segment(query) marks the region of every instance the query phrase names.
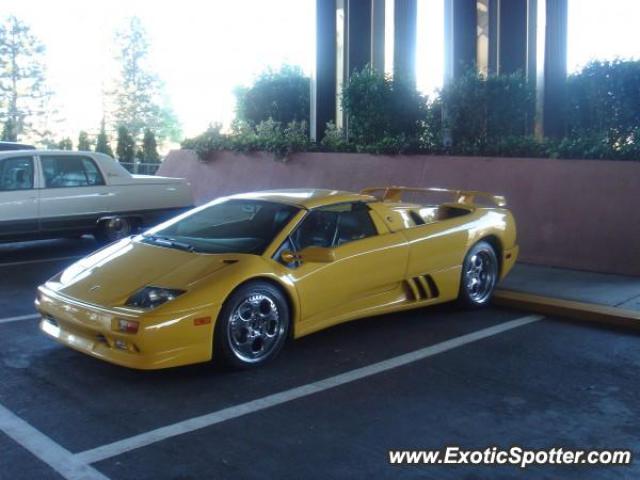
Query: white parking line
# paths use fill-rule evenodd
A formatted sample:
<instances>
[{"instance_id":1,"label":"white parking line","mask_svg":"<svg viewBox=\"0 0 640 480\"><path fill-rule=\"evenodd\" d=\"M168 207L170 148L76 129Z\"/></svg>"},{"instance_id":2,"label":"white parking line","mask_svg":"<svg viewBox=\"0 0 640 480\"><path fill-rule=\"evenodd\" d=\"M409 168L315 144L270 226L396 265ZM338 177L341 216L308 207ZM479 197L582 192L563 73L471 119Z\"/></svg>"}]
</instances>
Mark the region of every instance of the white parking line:
<instances>
[{"instance_id":1,"label":"white parking line","mask_svg":"<svg viewBox=\"0 0 640 480\"><path fill-rule=\"evenodd\" d=\"M41 315L39 314L26 314L28 315L23 315L4 318L0 319L0 324L8 323L12 322L28 320L37 319L41 317Z\"/></svg>"},{"instance_id":2,"label":"white parking line","mask_svg":"<svg viewBox=\"0 0 640 480\"><path fill-rule=\"evenodd\" d=\"M36 457L51 467L63 477L68 480L109 480L107 477L89 465L83 462L71 453L4 407L0 404L0 430ZM19 467L15 466L17 472Z\"/></svg>"},{"instance_id":3,"label":"white parking line","mask_svg":"<svg viewBox=\"0 0 640 480\"><path fill-rule=\"evenodd\" d=\"M530 315L480 330L411 352L325 379L231 407L176 423L76 454L75 458L85 464L89 464L104 460L170 438L207 427L301 398L305 397L403 366L456 348L483 339L541 320L544 316Z\"/></svg>"},{"instance_id":4,"label":"white parking line","mask_svg":"<svg viewBox=\"0 0 640 480\"><path fill-rule=\"evenodd\" d=\"M51 258L31 260L21 261L14 262L0 263L0 267L6 267L24 265L41 263L62 261L71 260L82 258L82 255L71 256Z\"/></svg>"}]
</instances>

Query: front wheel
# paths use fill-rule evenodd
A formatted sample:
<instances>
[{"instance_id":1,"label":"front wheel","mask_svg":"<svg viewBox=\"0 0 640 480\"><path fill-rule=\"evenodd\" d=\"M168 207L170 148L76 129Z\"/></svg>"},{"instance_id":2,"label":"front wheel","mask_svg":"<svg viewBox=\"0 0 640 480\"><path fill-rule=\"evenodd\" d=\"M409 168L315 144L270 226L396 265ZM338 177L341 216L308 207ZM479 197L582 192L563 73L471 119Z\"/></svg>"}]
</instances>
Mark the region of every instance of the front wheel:
<instances>
[{"instance_id":1,"label":"front wheel","mask_svg":"<svg viewBox=\"0 0 640 480\"><path fill-rule=\"evenodd\" d=\"M270 283L262 281L254 281L243 285L233 292L222 307L216 326L214 345L214 359L219 358L223 363L236 368L247 368L261 366L277 356L286 341L290 325L290 316L287 301L280 289Z\"/></svg>"},{"instance_id":2,"label":"front wheel","mask_svg":"<svg viewBox=\"0 0 640 480\"><path fill-rule=\"evenodd\" d=\"M489 303L498 279L499 271L498 259L495 250L488 242L480 241L471 248L467 254L463 263L459 296L459 301L465 306L471 308L478 308L486 305Z\"/></svg>"}]
</instances>

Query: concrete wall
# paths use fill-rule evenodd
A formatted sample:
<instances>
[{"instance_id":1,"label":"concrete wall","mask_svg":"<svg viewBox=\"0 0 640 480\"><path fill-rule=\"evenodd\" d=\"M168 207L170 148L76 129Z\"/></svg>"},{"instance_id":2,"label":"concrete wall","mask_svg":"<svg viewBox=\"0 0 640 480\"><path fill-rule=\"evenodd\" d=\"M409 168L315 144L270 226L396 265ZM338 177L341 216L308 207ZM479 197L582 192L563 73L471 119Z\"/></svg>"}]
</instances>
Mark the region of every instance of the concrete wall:
<instances>
[{"instance_id":1,"label":"concrete wall","mask_svg":"<svg viewBox=\"0 0 640 480\"><path fill-rule=\"evenodd\" d=\"M287 163L276 162L270 154L237 154L230 152L218 152L208 163L201 163L191 151L172 151L157 174L189 178L198 204L225 194L283 187L324 187L356 191L365 186L404 185L409 186L433 186L482 190L505 195L518 223L518 236L521 249L521 261L538 264L620 274L640 275L640 214L638 198L640 191L640 162L503 158L417 156L377 156L362 154L307 153L294 155Z\"/></svg>"}]
</instances>

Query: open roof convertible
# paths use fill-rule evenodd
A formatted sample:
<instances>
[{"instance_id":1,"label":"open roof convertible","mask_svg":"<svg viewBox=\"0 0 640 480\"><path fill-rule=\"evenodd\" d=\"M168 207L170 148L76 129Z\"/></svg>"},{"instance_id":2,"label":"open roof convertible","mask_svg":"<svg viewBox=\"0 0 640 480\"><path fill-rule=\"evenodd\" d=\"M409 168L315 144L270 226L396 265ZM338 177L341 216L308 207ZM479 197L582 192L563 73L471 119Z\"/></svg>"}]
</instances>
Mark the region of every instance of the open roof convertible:
<instances>
[{"instance_id":1,"label":"open roof convertible","mask_svg":"<svg viewBox=\"0 0 640 480\"><path fill-rule=\"evenodd\" d=\"M511 270L518 253L514 220L502 197L471 191L385 187L365 189L360 194L320 189L302 189L258 192L221 198L183 214L141 234L118 241L71 265L38 289L36 305L42 315L41 330L69 347L113 363L139 369L155 369L207 361L213 358L237 367L259 366L277 355L288 337L299 337L351 319L432 305L457 299L470 308L487 304L497 282ZM451 202L432 204L402 202L403 193L414 195L440 193L454 196Z\"/></svg>"}]
</instances>

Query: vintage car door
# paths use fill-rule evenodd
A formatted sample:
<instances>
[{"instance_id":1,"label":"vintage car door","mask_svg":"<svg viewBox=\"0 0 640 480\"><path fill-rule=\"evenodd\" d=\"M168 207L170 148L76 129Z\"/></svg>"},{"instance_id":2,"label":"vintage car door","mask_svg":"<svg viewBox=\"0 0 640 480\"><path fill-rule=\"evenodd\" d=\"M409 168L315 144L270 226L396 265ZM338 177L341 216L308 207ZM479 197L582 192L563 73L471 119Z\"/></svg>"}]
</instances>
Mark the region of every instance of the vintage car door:
<instances>
[{"instance_id":1,"label":"vintage car door","mask_svg":"<svg viewBox=\"0 0 640 480\"><path fill-rule=\"evenodd\" d=\"M405 275L408 255L407 241L401 234L378 231L366 203L354 202L313 209L289 238L295 251L304 253L304 249L310 246L332 248L335 259L330 262L303 262L292 268L291 275L299 295L301 307L301 331L307 330L311 331L335 323L355 312L377 306L386 301L396 292Z\"/></svg>"},{"instance_id":2,"label":"vintage car door","mask_svg":"<svg viewBox=\"0 0 640 480\"><path fill-rule=\"evenodd\" d=\"M96 163L90 156L55 154L39 154L42 173L43 187L40 191L40 221L41 231L46 232L50 231L91 229L95 227L97 219L104 213L110 211L110 200L112 195L103 175Z\"/></svg>"},{"instance_id":3,"label":"vintage car door","mask_svg":"<svg viewBox=\"0 0 640 480\"><path fill-rule=\"evenodd\" d=\"M38 232L38 197L35 189L36 169L35 158L31 155L18 154L10 156L6 156L0 159L0 240L24 234L33 234Z\"/></svg>"}]
</instances>

